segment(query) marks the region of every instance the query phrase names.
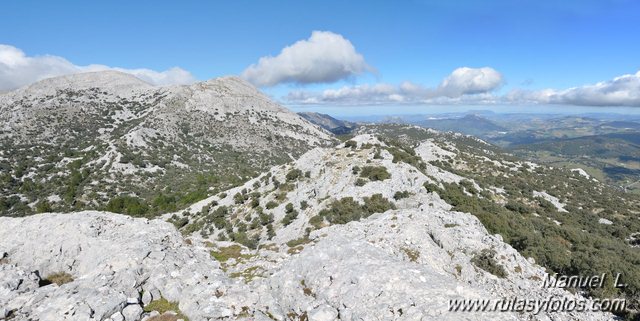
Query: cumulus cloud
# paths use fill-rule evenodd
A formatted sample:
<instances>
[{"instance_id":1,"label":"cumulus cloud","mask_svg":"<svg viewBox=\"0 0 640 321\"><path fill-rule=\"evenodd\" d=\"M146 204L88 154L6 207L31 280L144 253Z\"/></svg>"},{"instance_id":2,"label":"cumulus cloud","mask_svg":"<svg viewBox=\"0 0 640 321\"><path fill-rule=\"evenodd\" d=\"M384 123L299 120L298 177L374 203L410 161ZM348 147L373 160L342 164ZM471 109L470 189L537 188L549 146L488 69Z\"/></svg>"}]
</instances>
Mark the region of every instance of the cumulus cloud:
<instances>
[{"instance_id":1,"label":"cumulus cloud","mask_svg":"<svg viewBox=\"0 0 640 321\"><path fill-rule=\"evenodd\" d=\"M313 83L330 83L373 70L365 61L364 57L358 53L352 43L341 35L326 31L314 31L308 39L299 41L290 46L286 47L275 57L269 56L260 58L258 62L243 70L242 77L259 86L272 86L282 83L308 84Z\"/></svg>"},{"instance_id":2,"label":"cumulus cloud","mask_svg":"<svg viewBox=\"0 0 640 321\"><path fill-rule=\"evenodd\" d=\"M438 88L439 95L440 94L447 97L453 98L468 94L479 94L491 91L499 87L503 82L503 78L501 74L495 70L489 67L477 68L462 67L455 70L447 77L443 81Z\"/></svg>"},{"instance_id":3,"label":"cumulus cloud","mask_svg":"<svg viewBox=\"0 0 640 321\"><path fill-rule=\"evenodd\" d=\"M490 67L476 68L461 67L455 70L448 76L435 89L407 81L398 85L386 84L347 86L337 89L328 89L321 92L313 92L298 90L289 93L285 98L289 103L308 104L322 104L326 103L352 105L398 104L396 103L419 104L425 103L434 104L480 103L493 103L495 99L490 93L501 86L503 78L500 73Z\"/></svg>"},{"instance_id":4,"label":"cumulus cloud","mask_svg":"<svg viewBox=\"0 0 640 321\"><path fill-rule=\"evenodd\" d=\"M629 74L620 76L608 81L605 81L594 84L571 88L564 90L548 89L536 91L514 90L504 96L504 100L513 103L522 102L548 104L558 104L582 106L623 106L640 107L640 70L635 74Z\"/></svg>"},{"instance_id":5,"label":"cumulus cloud","mask_svg":"<svg viewBox=\"0 0 640 321\"><path fill-rule=\"evenodd\" d=\"M31 57L26 55L23 51L13 46L0 44L0 91L12 90L32 83L47 78L77 73L94 71L109 70L115 70L131 74L151 84L159 86L177 84L189 84L196 80L189 72L177 67L172 68L161 72L148 69L128 69L97 65L78 66L61 57L48 55Z\"/></svg>"}]
</instances>

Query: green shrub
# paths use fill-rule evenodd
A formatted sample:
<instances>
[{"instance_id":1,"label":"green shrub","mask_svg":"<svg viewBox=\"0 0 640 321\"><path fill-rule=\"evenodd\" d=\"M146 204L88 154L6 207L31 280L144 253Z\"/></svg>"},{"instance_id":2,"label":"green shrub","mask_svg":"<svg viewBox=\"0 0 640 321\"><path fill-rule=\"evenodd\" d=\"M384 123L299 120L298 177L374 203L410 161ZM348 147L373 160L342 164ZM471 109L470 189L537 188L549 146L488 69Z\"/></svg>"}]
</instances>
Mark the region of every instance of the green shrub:
<instances>
[{"instance_id":1,"label":"green shrub","mask_svg":"<svg viewBox=\"0 0 640 321\"><path fill-rule=\"evenodd\" d=\"M352 140L349 140L344 143L345 144L345 148L351 148L353 149L357 148L357 142Z\"/></svg>"},{"instance_id":2,"label":"green shrub","mask_svg":"<svg viewBox=\"0 0 640 321\"><path fill-rule=\"evenodd\" d=\"M248 199L248 195L239 192L235 194L233 198L235 203L238 204L242 204Z\"/></svg>"},{"instance_id":3,"label":"green shrub","mask_svg":"<svg viewBox=\"0 0 640 321\"><path fill-rule=\"evenodd\" d=\"M208 222L213 222L213 223L217 229L223 229L229 224L227 216L229 212L229 210L227 206L218 206L212 213L208 215L205 219Z\"/></svg>"},{"instance_id":4,"label":"green shrub","mask_svg":"<svg viewBox=\"0 0 640 321\"><path fill-rule=\"evenodd\" d=\"M483 249L482 251L474 256L471 261L474 265L492 274L501 278L504 278L508 275L503 266L500 265L494 258L496 254L495 250L491 249Z\"/></svg>"},{"instance_id":5,"label":"green shrub","mask_svg":"<svg viewBox=\"0 0 640 321\"><path fill-rule=\"evenodd\" d=\"M394 195L393 197L396 201L401 199L408 198L410 195L411 194L407 191L397 191Z\"/></svg>"},{"instance_id":6,"label":"green shrub","mask_svg":"<svg viewBox=\"0 0 640 321\"><path fill-rule=\"evenodd\" d=\"M357 202L351 197L346 197L339 200L333 202L328 209L324 209L318 214L321 216L326 217L329 222L333 224L343 224L347 223L351 221L358 220L362 217L363 213L361 205Z\"/></svg>"},{"instance_id":7,"label":"green shrub","mask_svg":"<svg viewBox=\"0 0 640 321\"><path fill-rule=\"evenodd\" d=\"M273 223L272 225L271 223L266 226L267 228L267 235L269 240L270 240L277 235L276 234L273 227Z\"/></svg>"},{"instance_id":8,"label":"green shrub","mask_svg":"<svg viewBox=\"0 0 640 321\"><path fill-rule=\"evenodd\" d=\"M175 215L169 219L168 222L172 223L176 228L177 229L179 229L185 226L189 223L189 219L186 217L180 217L180 218Z\"/></svg>"},{"instance_id":9,"label":"green shrub","mask_svg":"<svg viewBox=\"0 0 640 321\"><path fill-rule=\"evenodd\" d=\"M324 222L324 217L321 215L317 215L310 218L309 223L317 229L321 228Z\"/></svg>"},{"instance_id":10,"label":"green shrub","mask_svg":"<svg viewBox=\"0 0 640 321\"><path fill-rule=\"evenodd\" d=\"M297 169L293 169L286 174L286 179L288 182L292 182L298 180L303 174L301 170Z\"/></svg>"},{"instance_id":11,"label":"green shrub","mask_svg":"<svg viewBox=\"0 0 640 321\"><path fill-rule=\"evenodd\" d=\"M52 208L49 202L45 199L38 202L36 206L36 212L39 213L51 212L52 210Z\"/></svg>"},{"instance_id":12,"label":"green shrub","mask_svg":"<svg viewBox=\"0 0 640 321\"><path fill-rule=\"evenodd\" d=\"M367 178L372 181L382 181L390 178L391 176L390 174L384 166L364 166L361 171L360 173L360 177Z\"/></svg>"},{"instance_id":13,"label":"green shrub","mask_svg":"<svg viewBox=\"0 0 640 321\"><path fill-rule=\"evenodd\" d=\"M319 218L310 223L317 227L322 222L321 218L325 218L332 224L343 224L369 216L374 213L378 213L395 208L394 204L390 202L380 194L375 194L370 197L363 198L364 204L360 204L351 197L347 197L333 201L327 209L323 209L319 214Z\"/></svg>"},{"instance_id":14,"label":"green shrub","mask_svg":"<svg viewBox=\"0 0 640 321\"><path fill-rule=\"evenodd\" d=\"M149 208L147 204L141 199L137 197L129 196L119 196L111 199L107 204L105 210L111 212L125 214L133 216L144 216L149 212Z\"/></svg>"},{"instance_id":15,"label":"green shrub","mask_svg":"<svg viewBox=\"0 0 640 321\"><path fill-rule=\"evenodd\" d=\"M269 214L261 213L259 215L260 224L263 226L265 226L273 222L274 221L273 214Z\"/></svg>"},{"instance_id":16,"label":"green shrub","mask_svg":"<svg viewBox=\"0 0 640 321\"><path fill-rule=\"evenodd\" d=\"M285 207L285 211L286 213L283 219L282 220L283 225L287 226L297 218L298 214L298 213L294 208L292 203L288 203Z\"/></svg>"},{"instance_id":17,"label":"green shrub","mask_svg":"<svg viewBox=\"0 0 640 321\"><path fill-rule=\"evenodd\" d=\"M392 162L394 163L403 162L412 165L418 169L423 170L427 167L419 156L415 155L415 151L411 148L402 146L403 147L396 146L388 147L388 151L392 154L393 158Z\"/></svg>"},{"instance_id":18,"label":"green shrub","mask_svg":"<svg viewBox=\"0 0 640 321\"><path fill-rule=\"evenodd\" d=\"M527 214L533 212L531 208L520 203L515 201L509 200L505 206L505 208L511 211L516 212L522 214Z\"/></svg>"},{"instance_id":19,"label":"green shrub","mask_svg":"<svg viewBox=\"0 0 640 321\"><path fill-rule=\"evenodd\" d=\"M294 211L294 208L292 203L288 203L285 205L285 209L286 213L290 213Z\"/></svg>"},{"instance_id":20,"label":"green shrub","mask_svg":"<svg viewBox=\"0 0 640 321\"><path fill-rule=\"evenodd\" d=\"M375 213L382 213L392 209L396 208L394 204L387 199L382 196L382 194L374 194L370 197L363 197L364 204L362 208L368 216Z\"/></svg>"},{"instance_id":21,"label":"green shrub","mask_svg":"<svg viewBox=\"0 0 640 321\"><path fill-rule=\"evenodd\" d=\"M272 209L278 206L279 204L277 202L273 201L270 201L265 205L266 209Z\"/></svg>"},{"instance_id":22,"label":"green shrub","mask_svg":"<svg viewBox=\"0 0 640 321\"><path fill-rule=\"evenodd\" d=\"M249 237L244 231L240 231L235 233L230 233L229 238L233 241L241 244L251 249L256 249L258 245L259 241L259 235L254 235L253 237Z\"/></svg>"}]
</instances>

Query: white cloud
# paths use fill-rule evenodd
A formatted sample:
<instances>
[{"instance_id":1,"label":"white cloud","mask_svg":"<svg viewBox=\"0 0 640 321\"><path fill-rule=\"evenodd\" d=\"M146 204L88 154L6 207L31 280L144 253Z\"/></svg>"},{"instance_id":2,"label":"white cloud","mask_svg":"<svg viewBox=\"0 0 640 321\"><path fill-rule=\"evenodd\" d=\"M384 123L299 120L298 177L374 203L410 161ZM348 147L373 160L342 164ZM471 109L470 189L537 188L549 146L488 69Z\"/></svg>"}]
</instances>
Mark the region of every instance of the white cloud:
<instances>
[{"instance_id":1,"label":"white cloud","mask_svg":"<svg viewBox=\"0 0 640 321\"><path fill-rule=\"evenodd\" d=\"M640 107L640 71L634 74L623 75L607 81L562 90L556 89L532 90L515 89L504 95L496 95L492 92L503 84L503 76L494 69L486 67L477 69L464 67L455 70L435 88L428 88L408 81L397 86L388 84L348 86L338 89L331 89L320 92L295 91L286 96L284 100L294 104L323 104L364 105L396 104L400 103L415 104L431 104L436 105L445 104L501 104L522 105L541 104L548 105L605 106L617 107L621 106Z\"/></svg>"},{"instance_id":2,"label":"white cloud","mask_svg":"<svg viewBox=\"0 0 640 321\"><path fill-rule=\"evenodd\" d=\"M275 57L269 56L260 58L257 64L253 64L243 71L242 77L259 86L272 86L282 83L296 83L300 84L321 83L330 83L372 70L365 61L363 56L357 52L352 43L341 35L326 31L313 31L309 39L299 41L290 46L286 47Z\"/></svg>"},{"instance_id":3,"label":"white cloud","mask_svg":"<svg viewBox=\"0 0 640 321\"><path fill-rule=\"evenodd\" d=\"M115 70L131 74L153 85L189 84L196 80L189 72L177 67L160 72L148 69L128 69L97 65L78 66L61 57L48 55L31 57L26 55L22 50L12 46L0 44L0 91L15 89L46 78L84 72L107 70Z\"/></svg>"},{"instance_id":4,"label":"white cloud","mask_svg":"<svg viewBox=\"0 0 640 321\"><path fill-rule=\"evenodd\" d=\"M404 103L411 104L448 104L471 103L495 103L494 98L490 93L501 85L503 81L502 75L494 69L488 67L480 68L473 68L463 67L455 70L441 82L437 88L431 88L410 82L404 82L399 85L383 84L347 86L337 89L328 89L318 93L301 90L293 91L286 96L285 100L291 103L304 104L322 104L326 103L350 105L368 105Z\"/></svg>"},{"instance_id":5,"label":"white cloud","mask_svg":"<svg viewBox=\"0 0 640 321\"><path fill-rule=\"evenodd\" d=\"M466 94L476 94L489 92L499 87L503 82L503 78L501 74L495 70L489 67L475 68L462 67L455 70L446 78L443 81L438 88L439 94L452 98L459 97Z\"/></svg>"},{"instance_id":6,"label":"white cloud","mask_svg":"<svg viewBox=\"0 0 640 321\"><path fill-rule=\"evenodd\" d=\"M515 103L522 102L548 104L555 104L585 106L625 106L640 107L640 70L635 74L629 74L620 76L608 81L600 82L595 84L571 88L564 90L548 89L536 91L514 90L504 96L504 101Z\"/></svg>"}]
</instances>

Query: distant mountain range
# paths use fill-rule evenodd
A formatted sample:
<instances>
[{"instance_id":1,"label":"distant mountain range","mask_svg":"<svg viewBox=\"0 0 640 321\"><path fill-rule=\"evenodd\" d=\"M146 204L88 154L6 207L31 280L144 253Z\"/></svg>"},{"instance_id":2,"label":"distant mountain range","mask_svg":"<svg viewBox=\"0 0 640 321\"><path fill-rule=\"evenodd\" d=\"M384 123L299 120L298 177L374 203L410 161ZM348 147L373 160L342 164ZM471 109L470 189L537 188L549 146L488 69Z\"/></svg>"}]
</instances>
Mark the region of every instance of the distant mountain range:
<instances>
[{"instance_id":1,"label":"distant mountain range","mask_svg":"<svg viewBox=\"0 0 640 321\"><path fill-rule=\"evenodd\" d=\"M334 118L329 115L315 112L300 112L298 114L310 122L319 126L337 135L350 134L357 126L357 124L352 122L340 120Z\"/></svg>"},{"instance_id":2,"label":"distant mountain range","mask_svg":"<svg viewBox=\"0 0 640 321\"><path fill-rule=\"evenodd\" d=\"M506 128L502 127L487 119L474 114L470 114L460 118L430 119L423 120L414 122L417 124L424 127L444 131L452 131L482 137L494 133L509 131Z\"/></svg>"}]
</instances>

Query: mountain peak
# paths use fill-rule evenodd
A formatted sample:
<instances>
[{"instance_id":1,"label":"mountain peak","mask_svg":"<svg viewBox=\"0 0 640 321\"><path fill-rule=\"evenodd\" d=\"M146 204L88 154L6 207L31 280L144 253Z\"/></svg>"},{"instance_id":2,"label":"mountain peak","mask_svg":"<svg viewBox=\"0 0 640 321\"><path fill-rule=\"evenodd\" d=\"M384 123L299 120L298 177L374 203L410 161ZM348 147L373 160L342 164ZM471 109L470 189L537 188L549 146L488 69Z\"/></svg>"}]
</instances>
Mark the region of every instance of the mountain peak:
<instances>
[{"instance_id":1,"label":"mountain peak","mask_svg":"<svg viewBox=\"0 0 640 321\"><path fill-rule=\"evenodd\" d=\"M206 89L212 89L226 94L233 93L231 94L252 95L263 95L256 87L244 79L238 76L231 75L229 76L224 76L210 79L206 81L197 83L193 85L199 88Z\"/></svg>"},{"instance_id":2,"label":"mountain peak","mask_svg":"<svg viewBox=\"0 0 640 321\"><path fill-rule=\"evenodd\" d=\"M144 89L154 87L142 80L130 74L113 70L100 71L72 74L44 79L26 87L17 90L23 94L55 93L57 90L70 88L76 90L95 88L108 89L117 93L139 89Z\"/></svg>"}]
</instances>

